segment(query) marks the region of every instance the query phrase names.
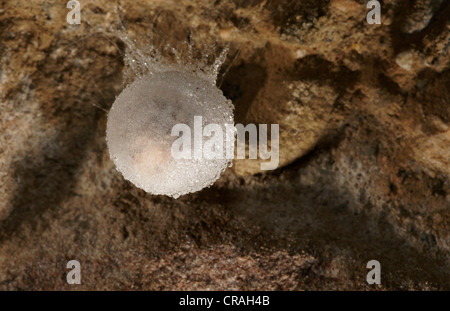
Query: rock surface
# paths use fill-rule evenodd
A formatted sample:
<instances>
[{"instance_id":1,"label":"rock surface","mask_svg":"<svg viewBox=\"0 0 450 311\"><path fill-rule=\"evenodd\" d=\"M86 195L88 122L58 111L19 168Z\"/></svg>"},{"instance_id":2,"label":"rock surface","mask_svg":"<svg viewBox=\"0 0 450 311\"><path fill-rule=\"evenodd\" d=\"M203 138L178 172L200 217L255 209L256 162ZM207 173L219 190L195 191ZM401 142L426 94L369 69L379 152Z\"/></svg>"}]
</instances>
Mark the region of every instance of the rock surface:
<instances>
[{"instance_id":1,"label":"rock surface","mask_svg":"<svg viewBox=\"0 0 450 311\"><path fill-rule=\"evenodd\" d=\"M273 290L350 289L384 290L395 289L450 289L450 21L450 4L446 1L416 1L382 0L382 25L366 24L366 1L347 0L311 1L264 0L242 1L161 0L131 1L82 0L81 25L66 24L67 7L60 1L0 1L0 289L118 289L185 290L206 289ZM149 195L124 180L109 158L105 140L106 112L123 88L124 45L114 32L118 22L117 13L127 31L141 45L181 47L189 39L199 44L199 62L211 46L231 48L217 84L235 105L236 123L280 123L280 169L268 172L260 171L260 160L238 160L211 188L176 199ZM75 287L66 284L66 262L74 258L82 262L82 285ZM368 285L366 262L376 258L382 266L382 285Z\"/></svg>"}]
</instances>

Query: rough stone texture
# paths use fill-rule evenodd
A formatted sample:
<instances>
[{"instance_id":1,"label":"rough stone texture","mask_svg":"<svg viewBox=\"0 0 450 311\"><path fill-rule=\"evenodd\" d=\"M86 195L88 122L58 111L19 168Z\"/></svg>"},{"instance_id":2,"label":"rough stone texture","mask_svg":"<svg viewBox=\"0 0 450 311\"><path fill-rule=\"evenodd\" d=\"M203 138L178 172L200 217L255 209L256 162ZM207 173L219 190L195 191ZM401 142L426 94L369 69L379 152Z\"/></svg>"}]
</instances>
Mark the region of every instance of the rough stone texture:
<instances>
[{"instance_id":1,"label":"rough stone texture","mask_svg":"<svg viewBox=\"0 0 450 311\"><path fill-rule=\"evenodd\" d=\"M78 26L67 25L65 1L0 1L0 289L260 289L294 290L323 289L362 289L373 290L400 289L450 289L450 52L450 2L382 0L382 25L367 25L365 0L293 1L283 0L223 1L82 1L82 23ZM161 196L152 196L132 186L117 173L107 153L105 139L106 112L122 89L124 44L108 29L117 25L116 7L129 34L141 44L178 47L189 37L195 42L222 47L228 44L231 48L217 83L236 106L236 122L280 123L280 170L260 172L259 161L237 161L213 187L176 200ZM65 263L74 258L82 263L82 285L73 288L65 283ZM366 285L366 263L375 258L382 265L382 285Z\"/></svg>"}]
</instances>

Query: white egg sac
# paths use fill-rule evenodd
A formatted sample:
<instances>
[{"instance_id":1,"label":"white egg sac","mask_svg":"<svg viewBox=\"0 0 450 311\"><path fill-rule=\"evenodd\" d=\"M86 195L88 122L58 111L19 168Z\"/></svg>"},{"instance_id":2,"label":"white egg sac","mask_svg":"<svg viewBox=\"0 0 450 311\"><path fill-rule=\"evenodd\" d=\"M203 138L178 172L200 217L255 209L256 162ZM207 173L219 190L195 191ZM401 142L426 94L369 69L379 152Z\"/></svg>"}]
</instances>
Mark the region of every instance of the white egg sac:
<instances>
[{"instance_id":1,"label":"white egg sac","mask_svg":"<svg viewBox=\"0 0 450 311\"><path fill-rule=\"evenodd\" d=\"M179 138L170 134L175 124L187 124L194 131L194 117L202 116L203 128L208 124L217 124L224 128L222 133L226 133L225 124L233 124L233 107L230 101L225 98L220 90L210 81L204 79L195 73L182 71L170 71L146 75L137 79L125 88L116 99L108 115L106 139L111 159L124 177L138 187L152 194L168 195L176 198L184 194L198 191L214 183L229 164L231 160L225 158L215 159L175 159L171 154L172 143ZM227 149L234 148L234 144L226 144L224 136L224 153ZM191 142L192 155L196 147Z\"/></svg>"}]
</instances>

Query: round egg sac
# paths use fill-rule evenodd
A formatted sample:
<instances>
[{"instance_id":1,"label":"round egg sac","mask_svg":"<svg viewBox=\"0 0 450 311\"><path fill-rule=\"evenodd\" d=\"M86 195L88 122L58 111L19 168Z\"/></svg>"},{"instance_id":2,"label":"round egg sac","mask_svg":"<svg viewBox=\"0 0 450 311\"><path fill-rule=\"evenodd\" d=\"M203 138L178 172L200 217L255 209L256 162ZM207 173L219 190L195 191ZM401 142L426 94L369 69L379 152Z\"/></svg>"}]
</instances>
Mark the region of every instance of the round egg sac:
<instances>
[{"instance_id":1,"label":"round egg sac","mask_svg":"<svg viewBox=\"0 0 450 311\"><path fill-rule=\"evenodd\" d=\"M234 148L234 135L232 144L226 143L226 133L225 124L234 124L232 104L212 82L193 72L179 71L169 71L144 75L138 78L124 89L114 102L108 116L106 137L110 156L117 168L125 178L138 187L152 194L166 195L177 198L181 195L198 191L214 183L229 164L231 160L224 157L209 159L205 157L197 158L193 156L199 145L194 143L194 133L198 126L194 127L194 119L201 120L201 129L210 124L217 124L222 128L223 136L223 146L213 146L225 150ZM173 156L172 149L173 144L176 140L181 139L181 135L188 135L184 138L191 143L183 145L192 156L179 159ZM190 131L172 135L172 129L177 124L184 124L188 126ZM203 141L207 141L209 137L202 137Z\"/></svg>"}]
</instances>

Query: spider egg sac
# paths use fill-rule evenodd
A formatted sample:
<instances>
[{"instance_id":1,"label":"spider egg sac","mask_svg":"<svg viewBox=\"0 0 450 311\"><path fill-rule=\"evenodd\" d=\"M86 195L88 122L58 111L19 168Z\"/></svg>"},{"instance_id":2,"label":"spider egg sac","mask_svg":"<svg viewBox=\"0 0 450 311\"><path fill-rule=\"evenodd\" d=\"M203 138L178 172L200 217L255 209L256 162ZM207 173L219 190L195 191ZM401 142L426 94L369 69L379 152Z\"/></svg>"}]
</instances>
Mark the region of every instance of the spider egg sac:
<instances>
[{"instance_id":1,"label":"spider egg sac","mask_svg":"<svg viewBox=\"0 0 450 311\"><path fill-rule=\"evenodd\" d=\"M193 156L188 159L175 159L172 155L171 150L173 142L181 137L172 136L172 128L177 124L186 124L191 130L191 155L199 145L194 143L194 117L202 116L202 129L209 124L218 124L226 135L225 124L234 124L232 104L212 82L193 72L181 71L168 71L144 75L138 78L124 89L116 99L108 115L106 139L111 159L124 177L138 187L152 194L159 194L171 196L176 198L184 194L198 191L214 183L229 164L231 160L224 156L217 159L197 158ZM223 140L223 151L234 152L234 134L232 144L226 142L226 136ZM207 141L209 137L203 137L203 142Z\"/></svg>"}]
</instances>

